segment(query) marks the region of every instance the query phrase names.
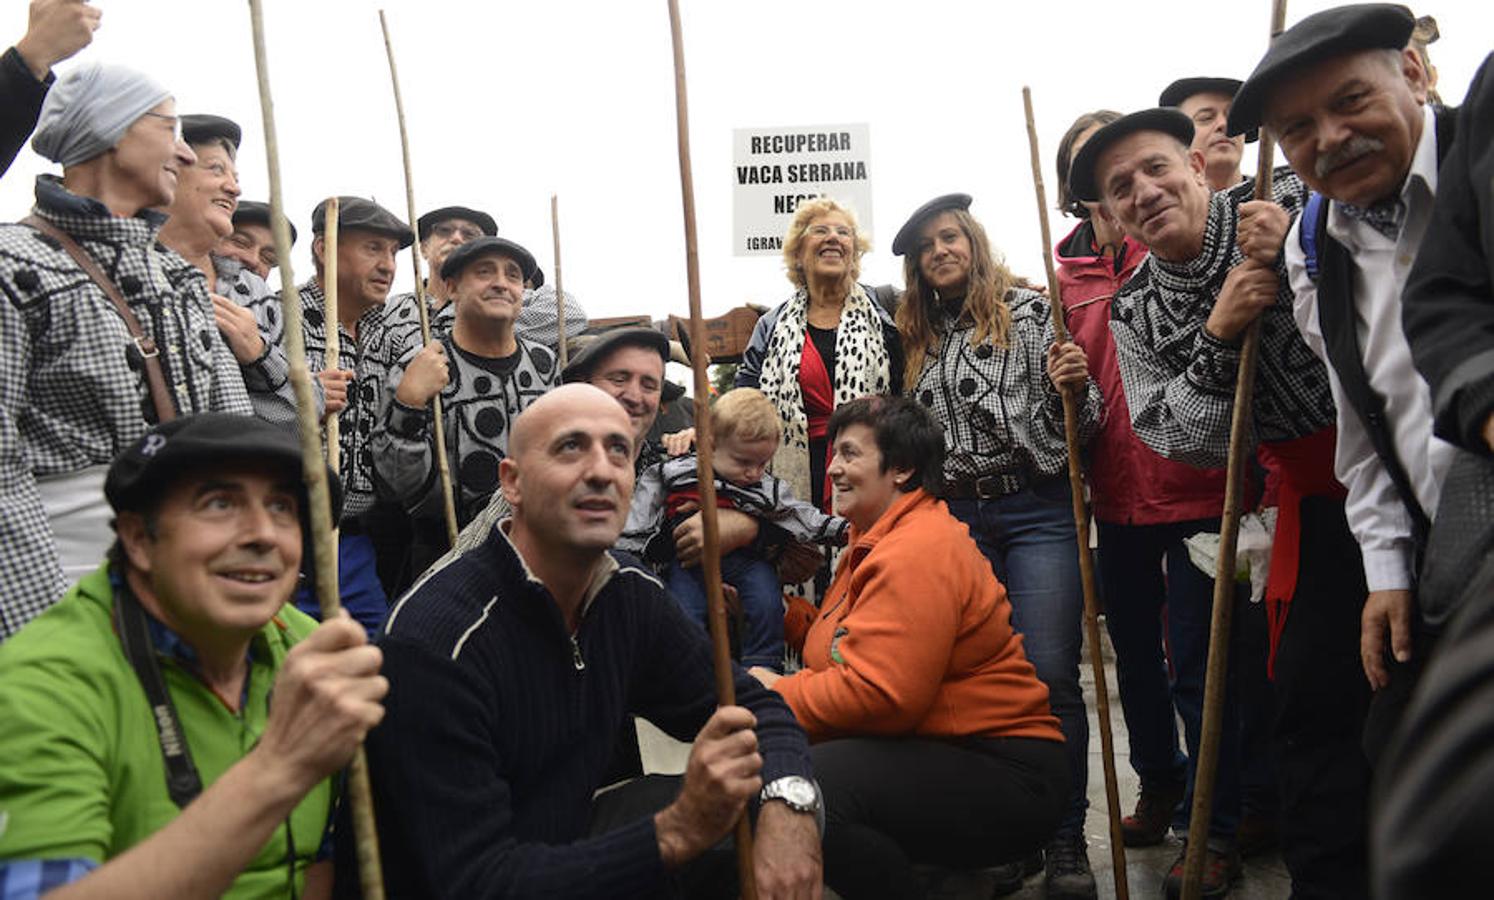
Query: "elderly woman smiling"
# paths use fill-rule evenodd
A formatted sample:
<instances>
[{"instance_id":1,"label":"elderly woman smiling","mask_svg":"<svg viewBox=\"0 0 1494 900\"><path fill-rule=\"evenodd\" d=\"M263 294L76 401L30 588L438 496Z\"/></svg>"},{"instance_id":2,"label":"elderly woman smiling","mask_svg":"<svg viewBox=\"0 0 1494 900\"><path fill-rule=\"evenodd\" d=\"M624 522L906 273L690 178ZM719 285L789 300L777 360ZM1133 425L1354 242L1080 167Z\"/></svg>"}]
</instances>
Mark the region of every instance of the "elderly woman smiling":
<instances>
[{"instance_id":1,"label":"elderly woman smiling","mask_svg":"<svg viewBox=\"0 0 1494 900\"><path fill-rule=\"evenodd\" d=\"M826 882L846 900L921 896L911 864L926 863L959 868L984 868L1015 860L1043 846L1057 827L1068 796L1070 781L1061 734L1047 704L1047 691L1022 651L1022 638L1012 630L1006 593L962 523L936 498L942 481L944 437L929 411L908 398L864 397L838 408L827 425L834 452L829 468L836 510L852 522L851 541L804 646L805 669L785 677L757 668L752 673L782 695L809 736L827 813L824 847Z\"/></svg>"}]
</instances>

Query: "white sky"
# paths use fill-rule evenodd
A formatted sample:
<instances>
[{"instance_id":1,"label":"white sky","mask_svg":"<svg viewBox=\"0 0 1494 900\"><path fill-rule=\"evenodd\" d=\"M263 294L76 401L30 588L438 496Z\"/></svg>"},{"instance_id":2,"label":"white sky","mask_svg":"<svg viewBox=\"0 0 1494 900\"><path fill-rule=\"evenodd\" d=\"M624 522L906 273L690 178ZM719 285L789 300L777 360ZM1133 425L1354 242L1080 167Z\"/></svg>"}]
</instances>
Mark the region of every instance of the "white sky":
<instances>
[{"instance_id":1,"label":"white sky","mask_svg":"<svg viewBox=\"0 0 1494 900\"><path fill-rule=\"evenodd\" d=\"M672 61L665 0L491 0L264 0L286 205L302 234L292 260L298 282L309 276L309 213L316 201L335 192L372 196L404 218L407 212L397 125L377 9L389 16L412 136L417 210L457 203L489 210L505 235L529 247L553 281L549 195L560 194L565 285L593 316L686 314L685 257L675 138ZM742 127L869 122L876 233L863 265L863 281L901 283L901 262L887 251L894 231L914 208L936 194L961 190L975 195L974 211L1015 270L1039 282L1044 274L1020 90L1032 86L1050 204L1056 197L1052 161L1060 135L1080 112L1105 107L1128 111L1152 105L1167 82L1189 74L1245 77L1265 49L1269 2L1176 0L1035 2L754 0L682 0L703 295L708 316L747 301L775 305L791 291L778 259L732 256L732 129ZM179 111L225 114L245 127L239 164L245 199L267 199L268 190L247 4L241 0L97 0L105 15L95 42L78 57L128 64L147 71L176 93ZM1455 104L1494 41L1494 5L1484 0L1435 0L1442 38L1431 50L1444 100ZM0 218L20 218L30 206L33 175L52 168L27 148L0 184ZM1288 22L1334 3L1291 0ZM6 20L18 38L24 27L24 3L12 2ZM411 264L403 254L396 290L409 289ZM1053 214L1055 241L1074 223Z\"/></svg>"}]
</instances>

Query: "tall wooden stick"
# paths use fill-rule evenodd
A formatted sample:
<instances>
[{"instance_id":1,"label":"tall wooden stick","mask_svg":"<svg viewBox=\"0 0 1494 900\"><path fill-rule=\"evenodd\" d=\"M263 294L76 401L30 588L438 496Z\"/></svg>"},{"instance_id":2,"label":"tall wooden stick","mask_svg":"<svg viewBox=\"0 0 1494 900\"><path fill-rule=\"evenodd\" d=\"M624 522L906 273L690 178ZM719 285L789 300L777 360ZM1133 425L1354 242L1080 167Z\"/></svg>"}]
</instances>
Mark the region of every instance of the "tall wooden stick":
<instances>
[{"instance_id":1,"label":"tall wooden stick","mask_svg":"<svg viewBox=\"0 0 1494 900\"><path fill-rule=\"evenodd\" d=\"M1183 900L1196 900L1200 897L1212 809L1228 676L1228 660L1233 608L1236 596L1237 543L1245 475L1250 459L1253 399L1260 337L1259 317L1246 329L1240 354L1232 415L1224 501L1215 578L1200 741L1195 767L1195 779L1183 878ZM1271 201L1274 143L1268 132L1262 131L1258 146L1258 162L1254 199ZM1285 0L1273 0L1269 38L1273 40L1285 29Z\"/></svg>"},{"instance_id":2,"label":"tall wooden stick","mask_svg":"<svg viewBox=\"0 0 1494 900\"><path fill-rule=\"evenodd\" d=\"M714 441L712 432L706 335L701 305L694 194L689 139L687 90L682 31L677 0L667 0L671 31L675 77L677 136L686 248L687 276L695 396L703 401L696 405L696 445L704 546L701 558L702 575L706 590L718 704L735 705L733 674L730 655L726 609L722 590L719 533L712 458ZM737 821L735 836L741 896L745 900L755 900L752 835L746 814Z\"/></svg>"},{"instance_id":3,"label":"tall wooden stick","mask_svg":"<svg viewBox=\"0 0 1494 900\"><path fill-rule=\"evenodd\" d=\"M1084 602L1084 621L1093 672L1107 802L1114 883L1117 900L1128 900L1129 894L1108 693L1098 621L1099 610L1093 560L1089 546L1089 516L1085 506L1078 418L1078 401L1073 389L1060 390L1063 408L1069 479ZM1063 316L1060 288L1053 261L1050 226L1030 89L1024 85L1022 91L1035 193L1039 214L1043 254L1049 291L1055 343L1063 343L1069 340Z\"/></svg>"},{"instance_id":4,"label":"tall wooden stick","mask_svg":"<svg viewBox=\"0 0 1494 900\"><path fill-rule=\"evenodd\" d=\"M338 251L340 208L340 200L336 195L327 199L325 208L324 245L324 314L325 344L323 370L340 369L340 338L338 296ZM334 414L327 417L325 427L328 466L335 472L340 473L340 415Z\"/></svg>"},{"instance_id":5,"label":"tall wooden stick","mask_svg":"<svg viewBox=\"0 0 1494 900\"><path fill-rule=\"evenodd\" d=\"M318 599L324 619L335 616L341 606L336 581L338 556L319 426L305 350L300 296L292 274L290 233L283 205L274 114L269 82L261 0L249 0L252 34L267 157L273 236L280 265L286 349L296 404L304 474L310 500L310 519L313 535ZM369 900L383 900L385 894L366 756L361 745L354 755L350 769L349 792L363 896ZM336 321L329 321L328 328L335 331Z\"/></svg>"},{"instance_id":6,"label":"tall wooden stick","mask_svg":"<svg viewBox=\"0 0 1494 900\"><path fill-rule=\"evenodd\" d=\"M458 531L451 474L447 452L442 400L439 390L431 399L436 462L442 495L444 516L450 546L455 546ZM413 225L418 219L414 198L412 168L407 128L394 53L385 14L381 8L379 17L384 39L395 103L402 150L409 222ZM412 249L411 256L414 275L414 290L423 344L431 342L431 333L420 254Z\"/></svg>"},{"instance_id":7,"label":"tall wooden stick","mask_svg":"<svg viewBox=\"0 0 1494 900\"><path fill-rule=\"evenodd\" d=\"M565 297L562 277L560 228L558 218L558 195L552 194L551 203L554 267L558 337L558 365L562 371L566 368L568 360L567 339L565 323Z\"/></svg>"}]
</instances>

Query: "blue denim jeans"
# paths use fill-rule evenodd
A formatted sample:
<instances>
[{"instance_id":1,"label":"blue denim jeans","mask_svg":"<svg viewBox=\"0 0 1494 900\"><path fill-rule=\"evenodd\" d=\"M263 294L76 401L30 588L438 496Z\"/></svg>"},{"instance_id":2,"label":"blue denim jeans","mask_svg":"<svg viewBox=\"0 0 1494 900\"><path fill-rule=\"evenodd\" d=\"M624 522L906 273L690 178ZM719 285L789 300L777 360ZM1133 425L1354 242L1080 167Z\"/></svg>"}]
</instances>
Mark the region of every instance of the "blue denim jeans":
<instances>
[{"instance_id":1,"label":"blue denim jeans","mask_svg":"<svg viewBox=\"0 0 1494 900\"><path fill-rule=\"evenodd\" d=\"M338 580L341 603L357 622L364 627L372 640L389 612L389 600L378 577L373 542L366 534L344 535L339 538ZM321 612L313 591L314 577L307 577L297 590L293 601L297 608L316 619L321 620Z\"/></svg>"},{"instance_id":2,"label":"blue denim jeans","mask_svg":"<svg viewBox=\"0 0 1494 900\"><path fill-rule=\"evenodd\" d=\"M1202 531L1218 531L1218 519L1206 519L1164 524L1133 526L1099 522L1099 573L1106 601L1106 622L1115 651L1118 689L1129 736L1131 765L1144 785L1187 784L1187 797L1173 825L1186 832L1191 810L1194 764L1201 733L1203 699L1211 620L1213 579L1190 562L1184 539ZM1210 829L1211 839L1233 842L1241 805L1239 721L1233 677L1227 689ZM1179 716L1184 724L1187 755L1180 751L1176 721ZM1230 671L1236 670L1236 655L1232 654ZM1164 625L1167 633L1167 649L1163 644Z\"/></svg>"},{"instance_id":3,"label":"blue denim jeans","mask_svg":"<svg viewBox=\"0 0 1494 900\"><path fill-rule=\"evenodd\" d=\"M1023 651L1048 689L1050 705L1064 735L1072 782L1070 797L1057 834L1066 837L1081 836L1087 807L1088 721L1079 681L1083 595L1069 487L1065 477L1041 480L1016 493L992 500L950 500L949 512L966 524L979 549L990 560L994 573L1005 586L1012 605L1012 626L1023 636Z\"/></svg>"},{"instance_id":4,"label":"blue denim jeans","mask_svg":"<svg viewBox=\"0 0 1494 900\"><path fill-rule=\"evenodd\" d=\"M776 569L769 563L745 550L736 550L721 558L722 580L737 589L743 611L744 622L740 638L743 667L762 666L779 673L783 670L784 650L783 623L784 614L783 597ZM707 602L700 566L684 568L676 561L670 564L666 586L688 615L704 628L707 623Z\"/></svg>"}]
</instances>

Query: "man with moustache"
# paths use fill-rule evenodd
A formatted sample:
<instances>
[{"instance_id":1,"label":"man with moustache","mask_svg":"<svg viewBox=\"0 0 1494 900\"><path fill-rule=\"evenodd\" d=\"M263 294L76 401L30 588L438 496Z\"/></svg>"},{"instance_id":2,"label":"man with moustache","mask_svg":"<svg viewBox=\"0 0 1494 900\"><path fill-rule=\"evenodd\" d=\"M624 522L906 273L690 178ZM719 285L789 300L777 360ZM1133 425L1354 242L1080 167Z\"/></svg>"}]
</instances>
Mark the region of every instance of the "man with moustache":
<instances>
[{"instance_id":1,"label":"man with moustache","mask_svg":"<svg viewBox=\"0 0 1494 900\"><path fill-rule=\"evenodd\" d=\"M150 429L112 463L104 486L118 536L105 561L1 648L0 652L0 896L15 900L49 896L81 898L325 896L332 870L320 849L339 791L336 774L383 712L379 652L350 619L317 624L288 605L310 537L300 446L293 432L250 417L210 413L180 418ZM338 478L328 472L335 514Z\"/></svg>"},{"instance_id":2,"label":"man with moustache","mask_svg":"<svg viewBox=\"0 0 1494 900\"><path fill-rule=\"evenodd\" d=\"M172 95L143 74L120 67L93 64L76 68L57 80L45 98L33 146L43 156L62 165L62 176L40 175L31 219L0 227L0 453L0 641L61 596L68 584L92 569L112 540L101 489L108 463L157 421L210 410L253 415L239 365L217 331L204 277L158 246L157 235L175 195L179 175L196 157L182 140Z\"/></svg>"},{"instance_id":3,"label":"man with moustache","mask_svg":"<svg viewBox=\"0 0 1494 900\"><path fill-rule=\"evenodd\" d=\"M1365 888L1365 796L1370 771L1359 742L1370 695L1355 654L1365 594L1362 561L1345 519L1343 490L1333 476L1334 405L1325 368L1304 342L1292 318L1292 294L1279 258L1290 214L1272 201L1251 201L1252 183L1210 194L1201 153L1189 149L1193 123L1177 110L1159 108L1130 114L1095 133L1075 158L1070 189L1079 199L1101 202L1131 237L1151 247L1151 254L1113 300L1111 326L1133 428L1142 441L1162 455L1206 467L1226 463L1241 339L1250 322L1260 320L1261 338L1252 415L1253 439L1279 488L1272 565L1265 593L1272 640L1270 661L1279 703L1273 741L1282 791L1284 856L1300 896L1362 896ZM1215 897L1223 894L1238 868L1227 835L1211 834L1206 882ZM1181 857L1165 884L1171 894L1181 891ZM1229 752L1236 717L1226 710L1224 752ZM1236 792L1215 797L1216 813Z\"/></svg>"},{"instance_id":4,"label":"man with moustache","mask_svg":"<svg viewBox=\"0 0 1494 900\"><path fill-rule=\"evenodd\" d=\"M432 397L440 394L459 525L465 525L486 506L498 487L498 464L507 454L512 422L522 410L557 383L559 374L554 351L516 336L515 322L524 302L524 284L536 265L530 252L503 237L482 236L458 246L445 256L437 279L456 312L452 329L435 337L430 344L407 351L390 375L384 412L375 427L372 440L375 469L387 491L415 520L410 569L417 574L448 548L429 406Z\"/></svg>"},{"instance_id":5,"label":"man with moustache","mask_svg":"<svg viewBox=\"0 0 1494 900\"><path fill-rule=\"evenodd\" d=\"M339 583L344 607L372 633L387 612L388 598L376 572L377 558L365 517L374 506L378 493L371 438L383 405L383 390L400 351L386 320L386 299L395 274L396 255L414 242L414 235L399 218L373 201L353 196L339 197L338 284L338 323L326 323L323 283L325 272L325 200L314 208L312 215L314 276L299 288L307 361L313 371L328 370L329 396L339 380L345 387L347 402L339 414L341 474L346 492L344 515L340 525ZM327 328L339 329L339 358L329 366L325 360ZM297 605L312 614L316 609L313 598L304 589L297 597Z\"/></svg>"},{"instance_id":6,"label":"man with moustache","mask_svg":"<svg viewBox=\"0 0 1494 900\"><path fill-rule=\"evenodd\" d=\"M512 511L480 546L425 579L393 609L380 642L391 687L387 723L368 739L390 897L549 896L656 896L683 885L690 896L729 896L730 854L708 854L756 799L754 867L759 897L811 897L820 889L819 794L810 776L806 740L785 705L739 668L733 668L739 706L716 707L708 640L655 579L608 551L622 530L633 488L633 423L612 397L589 385L570 384L550 392L517 418L499 475ZM646 716L679 739L694 741L684 776L643 778L598 795L616 736L630 713Z\"/></svg>"}]
</instances>

